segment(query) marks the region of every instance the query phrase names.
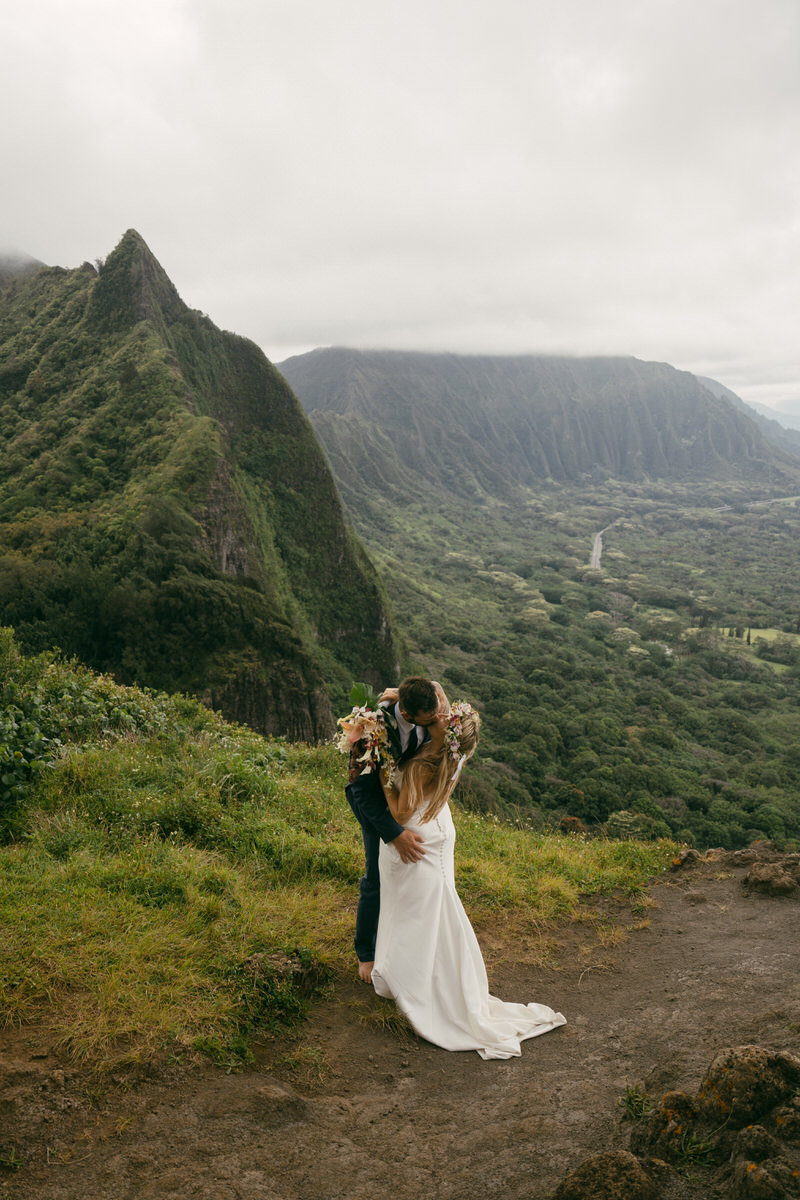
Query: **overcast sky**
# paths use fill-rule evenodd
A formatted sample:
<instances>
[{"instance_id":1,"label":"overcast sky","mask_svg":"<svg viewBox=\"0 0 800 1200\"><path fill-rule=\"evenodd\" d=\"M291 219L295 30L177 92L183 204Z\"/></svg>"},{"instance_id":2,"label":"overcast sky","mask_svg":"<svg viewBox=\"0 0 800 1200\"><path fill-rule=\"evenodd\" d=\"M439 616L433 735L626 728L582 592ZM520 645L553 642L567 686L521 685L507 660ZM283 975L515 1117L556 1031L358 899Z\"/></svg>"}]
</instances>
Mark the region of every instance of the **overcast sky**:
<instances>
[{"instance_id":1,"label":"overcast sky","mask_svg":"<svg viewBox=\"0 0 800 1200\"><path fill-rule=\"evenodd\" d=\"M0 245L67 268L108 254L128 227L138 229L189 305L261 345L274 362L322 344L507 353L633 354L713 376L749 401L800 402L800 8L798 0L179 0L10 0L0 9Z\"/></svg>"}]
</instances>

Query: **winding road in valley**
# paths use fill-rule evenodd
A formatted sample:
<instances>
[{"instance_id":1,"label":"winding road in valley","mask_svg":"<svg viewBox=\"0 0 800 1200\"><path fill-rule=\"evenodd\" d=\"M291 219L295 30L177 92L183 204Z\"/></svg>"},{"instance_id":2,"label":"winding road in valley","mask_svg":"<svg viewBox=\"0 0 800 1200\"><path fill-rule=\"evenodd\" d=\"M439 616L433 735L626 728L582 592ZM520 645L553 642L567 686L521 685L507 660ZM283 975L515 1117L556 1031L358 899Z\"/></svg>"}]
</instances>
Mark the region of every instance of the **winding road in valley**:
<instances>
[{"instance_id":1,"label":"winding road in valley","mask_svg":"<svg viewBox=\"0 0 800 1200\"><path fill-rule=\"evenodd\" d=\"M590 561L590 569L601 570L601 561L603 546L603 535L610 527L609 525L595 535L593 545Z\"/></svg>"}]
</instances>

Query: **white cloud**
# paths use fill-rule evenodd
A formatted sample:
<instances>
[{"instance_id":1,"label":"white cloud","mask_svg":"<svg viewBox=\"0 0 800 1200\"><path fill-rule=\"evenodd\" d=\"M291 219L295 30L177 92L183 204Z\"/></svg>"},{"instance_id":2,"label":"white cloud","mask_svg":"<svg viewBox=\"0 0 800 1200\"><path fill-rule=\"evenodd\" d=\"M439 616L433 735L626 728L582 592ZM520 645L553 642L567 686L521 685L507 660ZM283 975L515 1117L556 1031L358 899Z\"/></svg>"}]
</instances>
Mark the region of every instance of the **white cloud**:
<instances>
[{"instance_id":1,"label":"white cloud","mask_svg":"<svg viewBox=\"0 0 800 1200\"><path fill-rule=\"evenodd\" d=\"M261 344L276 361L298 349L334 343L489 352L629 353L714 375L746 397L800 396L796 314L800 308L800 71L800 9L790 0L485 0L338 0L139 0L27 0L0 15L2 109L15 115L0 131L4 181L2 242L67 266L107 253L129 225L140 230L188 303Z\"/></svg>"}]
</instances>

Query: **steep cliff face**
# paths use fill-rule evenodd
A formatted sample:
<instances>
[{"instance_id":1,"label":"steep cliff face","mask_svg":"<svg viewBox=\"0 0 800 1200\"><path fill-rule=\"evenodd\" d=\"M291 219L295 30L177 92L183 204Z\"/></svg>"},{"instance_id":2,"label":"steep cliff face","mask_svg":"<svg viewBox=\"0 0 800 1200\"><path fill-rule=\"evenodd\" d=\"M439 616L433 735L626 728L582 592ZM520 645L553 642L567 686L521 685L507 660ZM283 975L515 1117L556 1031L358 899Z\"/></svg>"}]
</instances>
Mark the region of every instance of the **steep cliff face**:
<instances>
[{"instance_id":1,"label":"steep cliff face","mask_svg":"<svg viewBox=\"0 0 800 1200\"><path fill-rule=\"evenodd\" d=\"M398 488L441 484L463 496L501 496L518 486L532 486L546 479L562 482L609 477L641 481L657 478L781 475L796 477L797 462L767 441L745 414L704 388L693 375L662 364L623 358L475 357L329 349L291 359L279 365L312 418L343 487L359 486L352 465Z\"/></svg>"},{"instance_id":2,"label":"steep cliff face","mask_svg":"<svg viewBox=\"0 0 800 1200\"><path fill-rule=\"evenodd\" d=\"M730 389L708 377L698 376L698 381L714 395L728 400L735 407L744 412L760 431L766 440L795 456L800 456L800 429L784 427L774 416L767 415L769 410L746 403Z\"/></svg>"},{"instance_id":3,"label":"steep cliff face","mask_svg":"<svg viewBox=\"0 0 800 1200\"><path fill-rule=\"evenodd\" d=\"M354 675L378 682L395 677L397 658L379 578L344 521L336 488L313 429L283 378L250 341L218 330L209 319L188 309L139 235L129 230L98 274L88 263L74 272L48 267L7 281L0 302L0 623L14 625L23 644L31 650L54 644L122 680L199 694L230 716L263 731L311 740L326 736Z\"/></svg>"}]
</instances>

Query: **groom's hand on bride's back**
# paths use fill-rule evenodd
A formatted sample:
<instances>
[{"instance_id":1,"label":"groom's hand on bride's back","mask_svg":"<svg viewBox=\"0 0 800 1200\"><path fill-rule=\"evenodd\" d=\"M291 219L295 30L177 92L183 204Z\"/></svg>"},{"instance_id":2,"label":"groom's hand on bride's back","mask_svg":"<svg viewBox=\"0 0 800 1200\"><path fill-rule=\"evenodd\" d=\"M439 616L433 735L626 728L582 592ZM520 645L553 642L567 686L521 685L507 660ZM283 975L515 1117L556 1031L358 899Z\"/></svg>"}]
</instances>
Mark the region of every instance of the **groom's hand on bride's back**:
<instances>
[{"instance_id":1,"label":"groom's hand on bride's back","mask_svg":"<svg viewBox=\"0 0 800 1200\"><path fill-rule=\"evenodd\" d=\"M389 844L395 847L404 863L413 863L418 861L426 854L423 846L424 838L413 830L406 829Z\"/></svg>"}]
</instances>

